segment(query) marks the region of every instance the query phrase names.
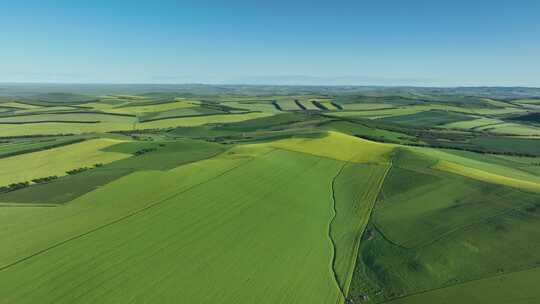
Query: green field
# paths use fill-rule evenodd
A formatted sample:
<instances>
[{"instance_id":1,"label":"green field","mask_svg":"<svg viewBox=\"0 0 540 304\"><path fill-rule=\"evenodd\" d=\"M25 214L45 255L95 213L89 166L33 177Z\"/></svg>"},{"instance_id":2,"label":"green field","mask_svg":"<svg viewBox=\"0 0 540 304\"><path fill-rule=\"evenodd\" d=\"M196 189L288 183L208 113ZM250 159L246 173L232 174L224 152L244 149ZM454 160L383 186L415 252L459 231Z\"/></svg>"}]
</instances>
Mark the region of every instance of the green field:
<instances>
[{"instance_id":1,"label":"green field","mask_svg":"<svg viewBox=\"0 0 540 304\"><path fill-rule=\"evenodd\" d=\"M27 154L22 154L0 159L0 167L2 167L2 171L0 175L0 185L4 186L12 183L19 182L29 181L35 178L41 178L55 175L58 176L65 175L67 171L84 167L90 167L96 164L103 164L115 161L129 156L128 154L115 152L105 152L101 150L112 145L119 143L120 141L108 139L93 139L79 143Z\"/></svg>"},{"instance_id":2,"label":"green field","mask_svg":"<svg viewBox=\"0 0 540 304\"><path fill-rule=\"evenodd\" d=\"M539 280L540 196L540 138L530 105L540 96L497 89L308 87L278 86L129 86L55 87L54 91L26 84L24 90L0 87L0 303L319 303L323 304L404 303L536 303L540 296L532 284Z\"/></svg>"},{"instance_id":3,"label":"green field","mask_svg":"<svg viewBox=\"0 0 540 304\"><path fill-rule=\"evenodd\" d=\"M51 122L20 124L10 124L2 125L0 132L0 136L19 136L45 134L77 134L97 132L126 131L151 129L170 128L182 126L196 126L214 123L227 123L241 121L263 117L271 115L267 113L254 113L244 114L227 114L206 116L202 116L179 118L173 118L139 123L135 122L105 122L89 123L71 122L65 123Z\"/></svg>"},{"instance_id":4,"label":"green field","mask_svg":"<svg viewBox=\"0 0 540 304\"><path fill-rule=\"evenodd\" d=\"M504 134L524 136L540 136L540 127L524 125L515 123L502 123L504 124L499 124L491 126L490 125L479 128L479 130L492 132L498 134Z\"/></svg>"},{"instance_id":5,"label":"green field","mask_svg":"<svg viewBox=\"0 0 540 304\"><path fill-rule=\"evenodd\" d=\"M459 121L463 121L472 120L473 118L464 114L449 112L433 110L406 115L394 116L380 119L385 122L390 123L405 125L413 127L425 127L442 125Z\"/></svg>"},{"instance_id":6,"label":"green field","mask_svg":"<svg viewBox=\"0 0 540 304\"><path fill-rule=\"evenodd\" d=\"M295 100L281 100L279 101L278 102L279 106L285 111L295 111L300 110L300 107L293 101Z\"/></svg>"},{"instance_id":7,"label":"green field","mask_svg":"<svg viewBox=\"0 0 540 304\"><path fill-rule=\"evenodd\" d=\"M534 269L502 275L475 281L468 282L463 284L427 292L394 301L388 302L393 304L416 303L414 304L433 303L437 303L446 304L459 302L464 303L477 303L481 304L502 303L524 303L522 304L537 303L540 299L540 291L536 290L535 284L540 276L540 270L537 268ZM507 292L510 288L511 292Z\"/></svg>"},{"instance_id":8,"label":"green field","mask_svg":"<svg viewBox=\"0 0 540 304\"><path fill-rule=\"evenodd\" d=\"M28 124L42 122L67 122L65 123L74 122L74 123L81 122L101 122L124 123L129 124L137 121L132 117L126 116L112 115L97 113L63 113L59 113L15 116L3 117L0 118L0 125L9 124L9 123Z\"/></svg>"},{"instance_id":9,"label":"green field","mask_svg":"<svg viewBox=\"0 0 540 304\"><path fill-rule=\"evenodd\" d=\"M45 251L38 264L21 262L3 271L0 280L4 286L2 298L20 303L39 301L43 303L83 301L117 302L122 300L126 292L160 282L152 292L142 292L132 297L139 301L155 300L208 301L243 302L258 299L273 303L287 297L293 297L302 302L323 303L335 301L339 293L330 268L332 249L327 235L330 216L330 179L321 178L336 173L340 163L286 152L268 152L252 161L244 160L235 169L199 184L176 185L169 195L160 199L140 194L140 198L154 202L148 209L102 228L87 236L77 237L65 245ZM103 192L114 193L122 190L114 184L103 189L98 197L85 196L86 200L94 201L105 196ZM295 192L308 190L312 199L288 200ZM292 265L297 269L295 276L290 276L281 284L275 284L276 278L283 278ZM92 249L97 239L104 246L81 259L72 259ZM21 287L28 286L28 278L41 287L28 294ZM188 289L166 288L181 282L191 282ZM222 254L217 256L207 251L214 246L221 247ZM20 281L7 280L11 272L20 273ZM265 178L254 178L260 170L269 171ZM67 270L72 269L62 280L51 280ZM242 187L246 190L235 194L226 189ZM37 273L41 280L34 280L23 273ZM290 191L271 192L272 187L286 188ZM142 280L133 275L142 271L146 274ZM308 213L301 212L309 201L311 207ZM275 234L284 235L284 231L296 231L276 239ZM129 231L130 237L117 240ZM77 292L72 289L77 286L85 286ZM159 223L148 229L147 223ZM304 283L307 277L311 278L309 285ZM109 288L100 288L106 281ZM178 253L182 255L182 261L177 260ZM245 277L254 277L246 283ZM272 252L279 253L279 257L275 257ZM293 288L300 283L302 288ZM262 200L261 193L267 193ZM270 252L267 244L272 244Z\"/></svg>"},{"instance_id":10,"label":"green field","mask_svg":"<svg viewBox=\"0 0 540 304\"><path fill-rule=\"evenodd\" d=\"M173 297L196 301L221 299L227 302L246 301L257 298L273 303L285 297L316 303L334 302L342 296L335 279L332 261L333 247L329 233L334 207L337 211L332 232L347 238L361 232L363 226L356 224L342 195L348 196L351 179L365 180L370 175L373 181L360 188L377 193L377 187L384 172L384 167L357 167L358 173L345 173L336 180L336 207L332 206L332 180L344 165L341 161L261 146L250 146L229 152L215 160L181 167L165 173L152 172L130 175L84 196L70 204L65 212L89 202L98 201L102 204L115 198L111 193L121 193L123 188L136 181L150 178L161 184L170 184L189 171L191 178L155 193L154 183L146 184L133 193L142 208L132 211L111 224L103 223L102 214L96 211L95 227L86 229L96 232L89 235L79 230L69 234L71 228L54 217L61 215L52 213L51 225L64 227L62 234L70 240L56 247L61 238L42 239L43 247L54 246L41 254L41 264L20 262L6 268L0 276L6 291L2 298L22 303L38 299L45 303L77 300L80 295L73 292L73 287L84 282L84 294L88 301L113 301L122 297L124 292L142 284L153 282L165 271L168 275L167 283L191 281L193 292L180 294L175 289L157 288L153 294L141 293L137 299L169 299ZM2 279L10 276L8 272L33 273L41 268L41 288L28 295L21 287L27 285L24 278L18 282ZM349 254L341 253L337 267L346 278L355 242L341 239L335 243ZM366 210L358 213L366 219L374 198L373 194L359 192L356 204ZM103 242L104 247L83 259L69 259L93 247L93 237ZM11 237L15 237L19 226L26 240L34 238L26 223L13 223ZM152 271L158 277L146 276L145 280L128 280L132 273L151 270L144 265L154 265ZM242 288L223 296L223 292L238 284L244 276L255 276L248 284L249 288ZM216 260L213 254L205 255L209 247L218 244L227 252ZM276 277L283 277L291 267L298 269L295 276L291 276L282 284L274 285ZM207 272L213 273L210 279L213 287L201 294L196 287L209 279ZM71 268L71 275L63 277L67 284L51 279L62 273ZM41 222L47 221L48 209L45 214L28 215L27 221L32 221L31 217L39 217ZM7 265L23 253L4 256L2 260ZM127 231L131 231L131 237L118 244L115 240ZM122 260L121 268L105 266L111 262L114 266L114 256ZM134 242L141 244L139 253L132 255ZM97 288L105 279L112 290ZM178 261L174 252L184 252L182 262ZM76 274L84 272L93 277L91 281ZM147 222L157 222L153 229L145 229ZM30 245L18 244L15 248L33 247L34 241ZM244 191L234 193L227 190L241 187ZM221 265L233 265L234 273ZM311 198L296 195L307 191ZM161 254L155 254L159 248L168 248ZM284 231L296 231L284 238ZM258 173L262 171L267 172L262 179ZM189 244L189 253L181 249ZM288 189L276 192L271 188ZM106 268L96 268L91 265L101 265ZM267 261L261 260L264 254L268 257ZM269 253L267 244L273 244ZM65 221L75 220L72 215ZM277 257L270 252L280 253ZM90 221L87 213L85 221ZM115 276L121 271L123 276Z\"/></svg>"},{"instance_id":11,"label":"green field","mask_svg":"<svg viewBox=\"0 0 540 304\"><path fill-rule=\"evenodd\" d=\"M489 118L478 118L476 119L453 122L452 122L445 125L443 126L448 128L467 129L476 129L485 126L490 126L499 124L504 122L500 120Z\"/></svg>"},{"instance_id":12,"label":"green field","mask_svg":"<svg viewBox=\"0 0 540 304\"><path fill-rule=\"evenodd\" d=\"M75 143L81 141L86 138L82 136L69 136L67 137L46 137L38 139L26 139L24 138L11 140L0 143L0 158L8 157L26 153L39 151L70 144Z\"/></svg>"},{"instance_id":13,"label":"green field","mask_svg":"<svg viewBox=\"0 0 540 304\"><path fill-rule=\"evenodd\" d=\"M299 102L306 108L306 110L318 111L321 110L310 101L308 100L307 100Z\"/></svg>"}]
</instances>

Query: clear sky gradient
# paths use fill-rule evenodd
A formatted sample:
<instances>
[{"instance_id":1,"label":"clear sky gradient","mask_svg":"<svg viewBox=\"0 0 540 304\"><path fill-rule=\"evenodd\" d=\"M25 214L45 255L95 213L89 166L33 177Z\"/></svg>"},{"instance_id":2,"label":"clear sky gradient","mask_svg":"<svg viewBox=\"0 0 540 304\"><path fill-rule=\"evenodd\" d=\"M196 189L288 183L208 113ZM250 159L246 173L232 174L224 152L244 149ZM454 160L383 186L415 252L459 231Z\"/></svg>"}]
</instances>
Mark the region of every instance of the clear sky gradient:
<instances>
[{"instance_id":1,"label":"clear sky gradient","mask_svg":"<svg viewBox=\"0 0 540 304\"><path fill-rule=\"evenodd\" d=\"M296 1L234 1L14 1L0 0L0 82L194 83L394 85L475 85L540 86L540 0L464 0Z\"/></svg>"}]
</instances>

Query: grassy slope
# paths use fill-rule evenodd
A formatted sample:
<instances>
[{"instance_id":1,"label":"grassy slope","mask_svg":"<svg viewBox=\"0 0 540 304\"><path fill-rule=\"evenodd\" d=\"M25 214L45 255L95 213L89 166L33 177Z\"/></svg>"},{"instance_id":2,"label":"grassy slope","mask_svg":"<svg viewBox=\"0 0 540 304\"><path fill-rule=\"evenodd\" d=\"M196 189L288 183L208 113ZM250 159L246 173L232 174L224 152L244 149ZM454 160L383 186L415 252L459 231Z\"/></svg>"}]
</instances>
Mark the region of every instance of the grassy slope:
<instances>
[{"instance_id":1,"label":"grassy slope","mask_svg":"<svg viewBox=\"0 0 540 304\"><path fill-rule=\"evenodd\" d=\"M0 238L10 249L0 254L1 265L8 265L18 260L23 261L0 271L0 280L8 286L2 298L23 303L38 298L43 302L72 302L84 293L89 301L108 299L117 303L129 291L137 290L167 274L160 284L180 284L194 287L187 290L163 287L152 289L155 293L136 294L136 300L180 298L197 302L218 300L228 302L286 302L333 303L342 299L340 288L347 291L360 234L364 228L386 167L384 156L394 147L374 143L337 133L329 133L326 137L282 140L276 146L271 143L241 146L215 158L179 167L169 171L142 171L123 177L84 195L67 205L55 208L0 208L0 215L4 228ZM104 149L111 152L131 153L147 144L143 143L123 143ZM131 158L110 164L119 168L129 168L136 164L148 164L152 161ZM208 254L207 248L215 246L220 241L227 254L216 256ZM223 276L228 279L211 282L212 289L198 292L197 286L208 285L208 272L217 280ZM37 289L28 294L24 288L26 280L32 280ZM344 151L328 150L321 154L320 148L330 144ZM101 246L91 254L82 255L99 240ZM245 276L253 279L241 283L249 288L235 288ZM345 158L371 164L342 163ZM2 279L11 278L10 271L19 273L17 281ZM142 270L149 276L142 278L131 274ZM175 253L182 250L182 261ZM277 146L303 153L285 151ZM189 251L180 249L189 244ZM158 223L148 227L147 222ZM40 273L36 282L35 272ZM282 191L270 191L276 187ZM117 239L125 239L119 245ZM234 265L234 269L222 265ZM295 276L289 273L295 268ZM152 152L139 157L151 156Z\"/></svg>"},{"instance_id":2,"label":"grassy slope","mask_svg":"<svg viewBox=\"0 0 540 304\"><path fill-rule=\"evenodd\" d=\"M254 147L263 146L305 153L323 157L347 162L333 180L335 217L332 222L330 229L335 248L335 253L333 265L337 280L343 293L347 295L355 263L355 259L360 240L375 200L377 196L388 165L387 157L395 146L372 142L336 132L329 132L322 137L318 138L295 138L276 141L263 144L253 145Z\"/></svg>"},{"instance_id":3,"label":"grassy slope","mask_svg":"<svg viewBox=\"0 0 540 304\"><path fill-rule=\"evenodd\" d=\"M166 201L154 208L148 218L138 220L139 215L134 216L135 220L127 219L132 230L136 232L137 236L133 236L117 245L112 245L113 235L117 235L117 239L122 239L122 231L128 231L126 227L115 224L91 234L87 237L83 237L44 254L50 260L40 261L33 258L14 267L25 274L10 284L12 300L31 301L32 294L26 294L25 280L30 280L32 270L41 271L47 261L55 260L60 270L52 269L53 274L44 273L38 284L38 295L43 294L45 300L55 301L54 297L58 296L60 302L64 301L69 302L79 294L83 294L86 286L76 284L89 282L88 293L94 297L87 301L98 300L106 294L120 297L120 292L137 288L142 290L145 282L136 278L138 272L148 272L157 280L163 272L168 274L164 280L171 287L177 287L176 278L184 286L188 280L183 274L170 273L177 262L169 248L183 256L186 252L175 245L181 243L187 247L194 245L201 245L200 256L205 257L209 254L211 239L205 234L198 238L192 238L183 231L176 231L179 222L187 229L198 230L188 224L211 232L211 228L198 226L197 219L201 222L209 222L209 227L215 228L214 224L225 230L213 233L221 239L226 239L232 234L241 243L233 245L231 239L230 255L198 264L197 249L191 254L195 264L186 266L193 271L190 275L196 277L195 281L208 283L219 288L210 291L206 290L196 294L196 287L189 296L202 301L222 301L224 296L232 302L237 301L260 302L261 294L265 301L278 302L282 299L277 293L291 301L313 302L316 296L318 300L335 293L335 286L325 283L318 277L318 286L324 285L329 288L310 293L306 289L317 289L315 285L308 286L307 283L300 283L302 277L292 278L288 283L281 279L276 280L273 273L285 270L285 266L275 266L275 269L250 272L241 266L242 273L248 282L240 282L240 277L236 283L247 285L252 295L234 286L222 285L203 276L207 273L223 277L226 282L240 270L231 267L224 269L217 267L214 263L233 265L239 254L237 246L258 246L263 247L247 253L242 261L255 267L259 266L247 255L252 254L260 258L270 251L281 257L281 253L286 251L284 242L280 253L267 242L263 245L258 243L263 241L255 238L261 235L274 241L275 237L265 229L237 217L229 217L230 222L214 216L215 214L203 212L216 211L225 203L246 208L246 214L260 216L260 223L271 225L262 214L267 215L274 210L244 197L257 196L263 191L257 183L262 178L260 172L265 171L264 178L272 179L266 176L266 172L279 171L281 166L300 168L306 162L304 158L313 160L312 165L307 165L302 171L312 171L312 167L321 168L320 177L314 178L320 183L318 191L320 197L310 197L312 203L327 195L323 190L328 190L329 185L333 185L336 215L331 225L331 234L335 251L333 267L337 282L343 290L348 291L347 282L350 272L349 267L354 264L350 256L364 229L370 206L378 192L378 184L385 167L388 163L387 157L395 146L370 142L335 132L329 132L326 136L318 138L295 138L237 148L215 159L180 167L169 172L144 171L125 176L100 189L88 193L68 205L56 208L0 208L0 218L4 218L3 224L6 228L0 239L7 239L13 243L12 249L0 254L0 262L3 258L9 262L60 241L93 229L156 202ZM540 182L539 172L531 169L529 163L520 167L510 162L481 159L492 156L474 157L465 152L455 153L442 150L419 148L409 148L416 156L397 163L391 171L383 192L362 242L350 289L352 298L357 299L364 293L370 294L374 300L378 301L393 297L451 285L532 267L538 262L535 253L539 248L534 244L529 244L531 240L540 236L537 230L537 220L539 213L538 196L522 192L509 187L536 191ZM168 197L214 177L237 165L250 166L252 157L256 157L254 163L266 163L263 167L272 163L271 169L258 169L258 175L240 170L244 177L253 177L245 183L239 186L233 181L218 178L209 191L219 193L226 198L225 202L217 198L212 201L212 194L198 189L206 186L187 191L188 199L182 194L173 199ZM163 155L163 163L159 160L151 161L152 152L138 159L132 158L118 161L111 164L114 169L108 172L122 172L119 176L108 175L94 176L90 180L109 182L131 172L132 167L141 165L141 170L161 170L170 169L167 164L174 166L180 164L175 162L175 154ZM268 194L271 199L281 202L293 196L294 205L300 210L300 198L308 195L304 191L292 190L295 184L303 185L308 181L298 181L288 175L295 172L274 173L276 179L284 180L274 181L285 194ZM193 120L187 119L169 119L142 124L133 125L106 123L94 127L105 132L116 128L139 128L143 125L148 128L153 125L160 128L181 125L200 124L199 118ZM171 245L156 253L162 260L140 252L139 236L148 242L148 248L152 245L158 247L171 241ZM418 112L437 107L423 105L382 111L390 113L384 115L399 115ZM278 116L265 117L266 113L258 119L232 124L238 130L251 130L257 127L257 121L277 118ZM68 274L72 280L63 279L63 271L69 268L76 273L86 274L88 270L87 266L82 264L86 258L89 264L103 267L94 272L90 268L90 277L82 275L78 277ZM164 287L154 287L153 295L165 301L172 299L178 301L178 297ZM21 132L32 132L47 133L49 124L25 125ZM465 113L497 114L515 109L485 109L463 109ZM105 150L114 153L132 153L137 147L122 144ZM102 250L84 257L69 259L97 243L103 246ZM283 221L291 225L297 224L304 220L275 211L276 217L286 217L292 221ZM217 181L244 190L239 193L224 192ZM238 234L227 226L236 224L245 226L241 229L251 232L248 236ZM497 292L503 298L513 292L508 287L513 285L499 285ZM158 228L153 228L146 232L142 227L144 222L160 223ZM343 113L343 115L368 115L381 114L376 111L361 111L354 113ZM307 264L310 258L321 259L322 249L327 247L319 246L317 250L312 248L318 257L309 256L305 258ZM58 125L57 132L67 133L73 125L69 124ZM305 276L320 276L324 272L315 273L313 269L305 270L301 268ZM361 164L348 164L339 175L335 175L344 161L352 161ZM203 217L185 218L184 211L204 214ZM136 301L153 300L151 296L136 293ZM102 284L107 287L118 286L118 290L95 291ZM328 129L336 131L353 129L348 126L338 125ZM401 134L385 131L379 135L398 138ZM285 227L278 227L276 234L280 236L290 232ZM287 270L298 268L291 265L299 261L296 256L286 261L291 263ZM128 205L123 196L132 191L136 192L128 198L134 204ZM150 269L146 261L155 261L158 265L157 269ZM77 126L76 134L83 130L91 130L90 126ZM259 283L273 281L267 284L268 290L254 283L257 279ZM326 180L335 176L334 183L323 185L322 179ZM303 205L305 210L311 211L303 217L310 218L315 212ZM0 272L0 282L6 282L8 276ZM63 257L64 251L59 248L69 247L69 256ZM102 258L99 254L108 255L110 249L112 260ZM186 206L186 201L201 203L196 206ZM275 148L279 149L263 157L262 151L267 152ZM277 124L275 128L280 128L289 122L284 121ZM296 253L301 254L304 245L299 244ZM529 127L512 124L521 131ZM285 286L286 283L295 286L300 292L293 292L293 287ZM113 274L112 271L121 269L127 273ZM188 291L176 291L182 296L187 296ZM167 212L161 210L161 205L167 205ZM13 222L13 218L22 219L21 223ZM202 118L205 124L212 116ZM292 185L281 185L292 180ZM8 236L7 232L15 232L13 236ZM127 264L119 260L126 257ZM493 127L504 128L511 124ZM456 290L460 290L458 286L469 286L465 284L456 286ZM76 289L75 295L67 294ZM281 155L275 159L270 159L277 154ZM215 219L217 223L211 222L208 218ZM84 180L79 182L79 186L85 184ZM229 115L230 118L244 115ZM159 167L160 163L166 164L163 168ZM147 216L145 210L140 217ZM298 226L287 226L293 230ZM47 281L58 280L58 284ZM9 131L1 130L7 134L12 135ZM156 234L161 242L155 241ZM276 220L275 226L282 224ZM94 187L79 194L95 189ZM410 301L415 301L416 297L412 297ZM429 126L434 122L429 119ZM36 198L41 195L33 193ZM157 235L161 232L167 236ZM314 268L321 265L312 264ZM102 199L103 203L95 204ZM290 241L287 235L285 242ZM52 183L41 186L48 187ZM266 264L258 259L258 263ZM7 273L14 270L6 269ZM526 289L519 292L527 293ZM59 194L62 188L57 188ZM451 295L453 292L441 295ZM399 116L392 119L404 118ZM173 226L173 219L177 221ZM68 286L59 286L63 283ZM533 275L531 279L538 278ZM367 132L372 130L360 130ZM175 205L176 209L169 205Z\"/></svg>"},{"instance_id":4,"label":"grassy slope","mask_svg":"<svg viewBox=\"0 0 540 304\"><path fill-rule=\"evenodd\" d=\"M105 303L160 301L242 303L252 302L265 303L287 302L292 303L334 303L340 294L331 270L332 247L327 234L331 211L331 179L338 171L341 162L291 152L275 151L247 162L226 174L183 192L174 187L175 195L167 196L157 205L122 221L76 239L1 271L0 280L3 286L0 297L8 302L33 303L38 299L42 303L100 302ZM89 202L111 199L106 193L118 195L126 185L119 182L102 189L98 196L88 195L83 199ZM148 181L160 179L156 176ZM215 250L217 244L221 250Z\"/></svg>"},{"instance_id":5,"label":"grassy slope","mask_svg":"<svg viewBox=\"0 0 540 304\"><path fill-rule=\"evenodd\" d=\"M529 173L515 168L511 165L504 165L501 163L496 163L487 161L478 157L472 157L468 154L461 154L451 151L436 149L411 147L410 150L431 158L438 160L442 160L454 163L473 169L484 171L491 174L500 175L507 177L536 183L540 183L540 176ZM489 159L489 156L485 157Z\"/></svg>"},{"instance_id":6,"label":"grassy slope","mask_svg":"<svg viewBox=\"0 0 540 304\"><path fill-rule=\"evenodd\" d=\"M334 159L361 163L366 162L379 163L383 163L387 162L386 155L390 153L394 147L394 145L378 143L362 139L336 132L331 131L326 133L323 137L315 139L307 138L295 138L283 140L262 144L281 149L296 151Z\"/></svg>"},{"instance_id":7,"label":"grassy slope","mask_svg":"<svg viewBox=\"0 0 540 304\"><path fill-rule=\"evenodd\" d=\"M442 160L435 165L434 168L465 176L482 181L497 184L504 185L525 190L526 191L536 192L540 192L540 183L522 179L514 178L502 175L487 172L483 170L468 167L455 163L448 161Z\"/></svg>"},{"instance_id":8,"label":"grassy slope","mask_svg":"<svg viewBox=\"0 0 540 304\"><path fill-rule=\"evenodd\" d=\"M369 127L358 123L354 123L345 121L332 121L321 126L321 128L326 130L339 132L351 135L367 136L376 137L386 140L394 142L416 142L413 137L405 134L391 131L374 128Z\"/></svg>"},{"instance_id":9,"label":"grassy slope","mask_svg":"<svg viewBox=\"0 0 540 304\"><path fill-rule=\"evenodd\" d=\"M538 196L506 187L483 183L469 178L440 171L430 168L438 159L405 150L395 156L394 165L384 184L382 192L361 245L351 291L351 298L359 300L366 293L373 302L466 282L536 266L538 245L530 241L539 236L537 219L539 211ZM509 294L513 291L508 287L503 293Z\"/></svg>"},{"instance_id":10,"label":"grassy slope","mask_svg":"<svg viewBox=\"0 0 540 304\"><path fill-rule=\"evenodd\" d=\"M177 192L183 191L194 185L202 183L250 159L245 157L230 157L226 156L194 163L168 171L140 171L120 178L104 186L86 194L65 205L52 208L35 208L31 207L9 208L0 208L0 216L3 229L0 229L0 238L3 244L11 244L0 252L0 268L34 253L123 217L163 199ZM190 178L178 178L187 176Z\"/></svg>"},{"instance_id":11,"label":"grassy slope","mask_svg":"<svg viewBox=\"0 0 540 304\"><path fill-rule=\"evenodd\" d=\"M431 291L388 302L394 304L420 304L429 303L450 304L454 303L477 304L520 303L518 304L532 304L540 302L540 289L537 288L537 283L540 276L540 267L528 270L512 273L495 277L470 282L446 288Z\"/></svg>"},{"instance_id":12,"label":"grassy slope","mask_svg":"<svg viewBox=\"0 0 540 304\"><path fill-rule=\"evenodd\" d=\"M346 296L348 294L360 242L360 238L368 222L373 207L381 186L388 167L387 165L362 164L347 163L333 181L335 212L335 217L331 224L330 231L335 247L334 269L336 277L341 289Z\"/></svg>"}]
</instances>

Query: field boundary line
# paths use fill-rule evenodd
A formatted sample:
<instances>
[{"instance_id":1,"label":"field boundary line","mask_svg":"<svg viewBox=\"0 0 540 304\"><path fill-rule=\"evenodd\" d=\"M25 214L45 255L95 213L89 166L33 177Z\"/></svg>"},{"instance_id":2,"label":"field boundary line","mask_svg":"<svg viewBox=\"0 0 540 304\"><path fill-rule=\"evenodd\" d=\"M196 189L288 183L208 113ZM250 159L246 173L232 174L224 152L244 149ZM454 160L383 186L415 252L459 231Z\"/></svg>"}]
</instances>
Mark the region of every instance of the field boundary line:
<instances>
[{"instance_id":1,"label":"field boundary line","mask_svg":"<svg viewBox=\"0 0 540 304\"><path fill-rule=\"evenodd\" d=\"M370 208L364 223L360 224L364 226L362 232L357 235L357 239L355 242L351 259L350 267L347 275L344 288L345 290L345 296L348 296L349 290L354 274L354 270L356 267L356 262L358 255L359 250L361 241L372 215L375 205L380 194L384 183L389 172L392 167L392 162L390 161L386 168L384 173L380 179L378 184L377 193L370 204Z\"/></svg>"},{"instance_id":2,"label":"field boundary line","mask_svg":"<svg viewBox=\"0 0 540 304\"><path fill-rule=\"evenodd\" d=\"M0 271L3 271L11 267L21 263L65 244L91 234L97 231L101 230L130 218L153 208L179 195L205 184L206 183L221 177L236 169L250 163L258 157L254 157L252 158L224 171L217 175L206 180L163 198L140 209L134 211L102 225L94 228L87 231L64 240L36 252L13 262L0 267ZM263 156L275 151L272 150L262 154Z\"/></svg>"},{"instance_id":3,"label":"field boundary line","mask_svg":"<svg viewBox=\"0 0 540 304\"><path fill-rule=\"evenodd\" d=\"M158 118L153 118L145 120L139 120L139 124L142 124L150 122L165 120L170 119L185 118L202 117L206 116L227 115L238 115L254 113L264 113L260 111L244 111L246 112L233 113L225 112L217 113L197 114L181 115L173 116Z\"/></svg>"},{"instance_id":4,"label":"field boundary line","mask_svg":"<svg viewBox=\"0 0 540 304\"><path fill-rule=\"evenodd\" d=\"M334 223L337 216L336 202L335 191L335 183L337 179L341 174L345 167L350 163L344 162L341 167L337 173L333 178L331 183L332 201L332 216L329 222L328 227L328 231L327 235L330 241L332 248L332 254L330 266L331 272L333 273L333 277L339 291L339 295L335 303L342 303L345 299L345 295L344 291L341 286L337 275L335 267L336 259L336 245L335 241L332 237L332 227Z\"/></svg>"},{"instance_id":5,"label":"field boundary line","mask_svg":"<svg viewBox=\"0 0 540 304\"><path fill-rule=\"evenodd\" d=\"M279 150L296 153L299 153L311 156L335 161L350 164L368 165L370 164L381 165L381 164L385 165L389 164L387 162L369 161L364 162L360 162L350 161L355 157L353 157L348 160L342 160L335 158L330 157L328 156L320 155L303 151L301 151L279 147L269 146L274 149Z\"/></svg>"},{"instance_id":6,"label":"field boundary line","mask_svg":"<svg viewBox=\"0 0 540 304\"><path fill-rule=\"evenodd\" d=\"M494 278L501 277L522 272L531 271L540 268L540 266L536 266L503 273L496 274L475 279L468 280L451 285L443 286L431 289L424 290L416 292L386 300L379 303L390 303L396 300L407 298L409 297L427 293L439 290L451 288L479 281L492 279Z\"/></svg>"},{"instance_id":7,"label":"field boundary line","mask_svg":"<svg viewBox=\"0 0 540 304\"><path fill-rule=\"evenodd\" d=\"M59 204L54 204L40 203L34 204L36 203L11 203L9 202L3 203L4 202L0 203L0 208L21 208L36 207L34 208L43 207L58 207L61 205Z\"/></svg>"},{"instance_id":8,"label":"field boundary line","mask_svg":"<svg viewBox=\"0 0 540 304\"><path fill-rule=\"evenodd\" d=\"M525 206L521 206L517 207L509 207L508 209L495 213L492 215L479 219L461 227L457 227L443 233L439 236L435 238L430 240L411 247L407 247L403 245L398 245L401 247L408 250L413 250L422 249L443 240L457 232L470 229L478 225L483 224L493 219L503 216L507 215L512 212L518 212L524 214L523 210L520 210ZM502 204L498 204L498 205L506 207L506 205ZM537 218L539 216L532 216ZM388 240L387 236L384 238ZM377 228L380 233L382 232ZM525 214L531 216L533 215L527 214ZM391 242L394 244L396 242Z\"/></svg>"},{"instance_id":9,"label":"field boundary line","mask_svg":"<svg viewBox=\"0 0 540 304\"><path fill-rule=\"evenodd\" d=\"M386 166L384 174L379 178L378 185L375 197L370 203L369 211L366 216L365 221L361 222L359 228L364 227L364 229L357 234L353 246L353 250L347 273L345 275L342 287L338 278L335 267L336 261L336 245L335 241L332 237L332 227L337 217L335 184L344 169L349 165L365 165L365 164L346 161L345 160L337 174L333 177L331 185L332 193L332 207L333 215L329 225L328 236L333 247L331 269L334 275L334 279L340 292L340 297L336 300L336 304L347 299L348 294L356 266L356 261L361 239L364 233L373 211L374 207L387 175L390 170L392 163L385 164Z\"/></svg>"}]
</instances>

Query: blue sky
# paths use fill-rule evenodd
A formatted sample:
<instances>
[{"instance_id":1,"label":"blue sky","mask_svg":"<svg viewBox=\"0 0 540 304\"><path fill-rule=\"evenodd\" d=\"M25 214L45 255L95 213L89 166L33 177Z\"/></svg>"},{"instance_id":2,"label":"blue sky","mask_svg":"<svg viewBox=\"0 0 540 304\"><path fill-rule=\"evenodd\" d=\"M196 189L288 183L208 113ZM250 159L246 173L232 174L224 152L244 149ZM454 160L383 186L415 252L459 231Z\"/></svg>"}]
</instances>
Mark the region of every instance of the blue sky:
<instances>
[{"instance_id":1,"label":"blue sky","mask_svg":"<svg viewBox=\"0 0 540 304\"><path fill-rule=\"evenodd\" d=\"M540 86L540 0L516 0L422 1L418 0L342 1L112 1L0 1L0 82L7 82L202 83L402 85L500 85Z\"/></svg>"}]
</instances>

